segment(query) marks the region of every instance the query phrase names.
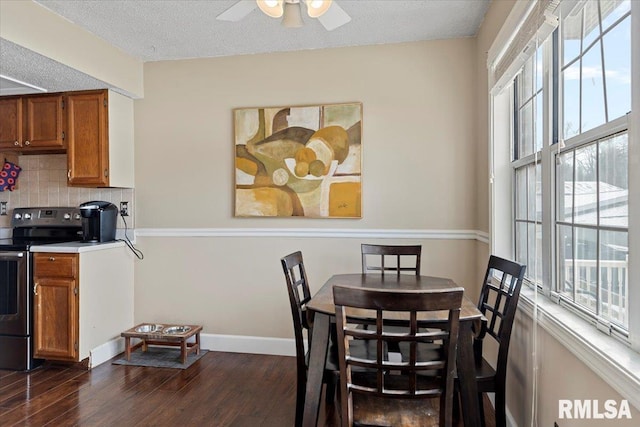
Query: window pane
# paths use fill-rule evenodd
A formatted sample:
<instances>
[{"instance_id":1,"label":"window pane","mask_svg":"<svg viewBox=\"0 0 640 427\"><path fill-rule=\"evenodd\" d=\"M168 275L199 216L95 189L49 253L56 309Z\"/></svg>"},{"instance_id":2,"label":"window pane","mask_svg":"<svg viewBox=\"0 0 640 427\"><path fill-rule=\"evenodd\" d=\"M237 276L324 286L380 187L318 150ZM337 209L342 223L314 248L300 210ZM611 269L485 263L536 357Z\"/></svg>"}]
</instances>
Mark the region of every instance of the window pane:
<instances>
[{"instance_id":1,"label":"window pane","mask_svg":"<svg viewBox=\"0 0 640 427\"><path fill-rule=\"evenodd\" d=\"M556 216L558 221L567 222L572 222L573 210L573 169L574 165L573 158L573 151L572 151L559 155L559 163L556 170L556 176L557 200L556 204L557 210Z\"/></svg>"},{"instance_id":2,"label":"window pane","mask_svg":"<svg viewBox=\"0 0 640 427\"><path fill-rule=\"evenodd\" d=\"M543 144L543 97L541 92L536 95L535 99L536 103L535 116L535 151L537 152L542 150Z\"/></svg>"},{"instance_id":3,"label":"window pane","mask_svg":"<svg viewBox=\"0 0 640 427\"><path fill-rule=\"evenodd\" d=\"M558 291L568 296L573 300L574 277L573 254L573 240L572 227L570 226L559 225L557 228L557 235L558 265L557 269L558 279Z\"/></svg>"},{"instance_id":4,"label":"window pane","mask_svg":"<svg viewBox=\"0 0 640 427\"><path fill-rule=\"evenodd\" d=\"M517 262L521 263L526 265L528 256L527 251L527 222L516 222L516 258Z\"/></svg>"},{"instance_id":5,"label":"window pane","mask_svg":"<svg viewBox=\"0 0 640 427\"><path fill-rule=\"evenodd\" d=\"M626 13L630 11L630 0L601 0L600 2L602 22L602 30L605 31Z\"/></svg>"},{"instance_id":6,"label":"window pane","mask_svg":"<svg viewBox=\"0 0 640 427\"><path fill-rule=\"evenodd\" d=\"M586 2L583 10L584 16L584 20L583 35L584 33L583 43L582 47L583 51L599 36L600 32L599 24L598 3L593 1Z\"/></svg>"},{"instance_id":7,"label":"window pane","mask_svg":"<svg viewBox=\"0 0 640 427\"><path fill-rule=\"evenodd\" d=\"M600 42L598 42L583 56L582 65L582 78L581 121L581 132L584 132L606 122L605 113L604 92Z\"/></svg>"},{"instance_id":8,"label":"window pane","mask_svg":"<svg viewBox=\"0 0 640 427\"><path fill-rule=\"evenodd\" d=\"M537 233L537 225L534 223L527 223L528 229L528 239L527 243L528 247L527 268L527 275L530 279L534 279L541 280L541 276L534 276L537 272L536 257L538 250L537 244L537 240L535 237Z\"/></svg>"},{"instance_id":9,"label":"window pane","mask_svg":"<svg viewBox=\"0 0 640 427\"><path fill-rule=\"evenodd\" d=\"M521 76L520 83L520 102L522 106L525 102L530 99L533 93L533 58L529 58L524 65Z\"/></svg>"},{"instance_id":10,"label":"window pane","mask_svg":"<svg viewBox=\"0 0 640 427\"><path fill-rule=\"evenodd\" d=\"M536 238L535 245L536 245L535 250L535 255L536 259L535 270L536 274L535 278L539 281L543 281L542 270L543 272L542 256L542 252L543 248L542 243L542 226L540 222L535 225L535 240ZM531 265L531 270L534 271L534 265Z\"/></svg>"},{"instance_id":11,"label":"window pane","mask_svg":"<svg viewBox=\"0 0 640 427\"><path fill-rule=\"evenodd\" d=\"M600 225L628 227L628 134L625 133L603 141L599 143L599 193Z\"/></svg>"},{"instance_id":12,"label":"window pane","mask_svg":"<svg viewBox=\"0 0 640 427\"><path fill-rule=\"evenodd\" d=\"M533 153L533 127L532 102L530 101L520 110L519 121L520 121L519 148L519 158L522 158Z\"/></svg>"},{"instance_id":13,"label":"window pane","mask_svg":"<svg viewBox=\"0 0 640 427\"><path fill-rule=\"evenodd\" d=\"M599 311L601 316L624 327L628 327L628 244L627 232L603 231L600 232L600 304Z\"/></svg>"},{"instance_id":14,"label":"window pane","mask_svg":"<svg viewBox=\"0 0 640 427\"><path fill-rule=\"evenodd\" d=\"M542 169L541 171L542 166L541 163L537 163L534 170L535 172L535 190L534 188L536 198L535 199L535 205L534 209L535 215L535 220L541 223L542 219Z\"/></svg>"},{"instance_id":15,"label":"window pane","mask_svg":"<svg viewBox=\"0 0 640 427\"><path fill-rule=\"evenodd\" d=\"M574 204L575 214L574 219L575 223L580 223L597 225L597 186L596 169L597 165L596 150L596 144L592 145L575 150L575 187Z\"/></svg>"},{"instance_id":16,"label":"window pane","mask_svg":"<svg viewBox=\"0 0 640 427\"><path fill-rule=\"evenodd\" d=\"M527 167L522 167L516 170L516 219L527 220L527 180L526 182L527 174Z\"/></svg>"},{"instance_id":17,"label":"window pane","mask_svg":"<svg viewBox=\"0 0 640 427\"><path fill-rule=\"evenodd\" d=\"M539 178L535 176L536 174L536 169L533 164L532 165L527 166L528 179L527 184L527 193L528 197L527 201L528 209L527 219L531 221L536 220L536 211L539 209L536 205L537 194L536 183Z\"/></svg>"},{"instance_id":18,"label":"window pane","mask_svg":"<svg viewBox=\"0 0 640 427\"><path fill-rule=\"evenodd\" d=\"M536 53L535 60L535 81L534 92L537 92L541 90L543 86L543 51L542 47L539 47Z\"/></svg>"},{"instance_id":19,"label":"window pane","mask_svg":"<svg viewBox=\"0 0 640 427\"><path fill-rule=\"evenodd\" d=\"M563 66L569 63L580 55L581 45L582 11L564 18L562 25L562 36L563 58Z\"/></svg>"},{"instance_id":20,"label":"window pane","mask_svg":"<svg viewBox=\"0 0 640 427\"><path fill-rule=\"evenodd\" d=\"M563 71L562 75L563 79L563 133L565 140L580 133L580 60Z\"/></svg>"},{"instance_id":21,"label":"window pane","mask_svg":"<svg viewBox=\"0 0 640 427\"><path fill-rule=\"evenodd\" d=\"M607 96L608 118L609 121L622 116L631 110L631 63L630 42L631 33L630 24L631 18L628 17L603 37L603 41L605 61L605 72Z\"/></svg>"},{"instance_id":22,"label":"window pane","mask_svg":"<svg viewBox=\"0 0 640 427\"><path fill-rule=\"evenodd\" d=\"M575 302L584 306L593 312L596 312L597 280L598 276L597 271L597 230L575 227L575 263L576 297Z\"/></svg>"}]
</instances>

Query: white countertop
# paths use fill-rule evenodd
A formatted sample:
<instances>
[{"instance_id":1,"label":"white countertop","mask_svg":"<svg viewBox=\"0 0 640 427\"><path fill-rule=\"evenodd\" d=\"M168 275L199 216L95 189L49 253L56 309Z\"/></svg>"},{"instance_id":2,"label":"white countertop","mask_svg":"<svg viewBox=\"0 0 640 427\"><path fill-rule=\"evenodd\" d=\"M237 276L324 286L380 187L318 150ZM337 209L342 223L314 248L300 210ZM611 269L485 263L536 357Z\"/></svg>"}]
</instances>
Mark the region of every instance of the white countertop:
<instances>
[{"instance_id":1,"label":"white countertop","mask_svg":"<svg viewBox=\"0 0 640 427\"><path fill-rule=\"evenodd\" d=\"M121 241L111 241L113 242L95 243L69 242L63 243L39 245L30 246L30 252L64 253L78 253L101 250L116 248L124 246L125 243Z\"/></svg>"}]
</instances>

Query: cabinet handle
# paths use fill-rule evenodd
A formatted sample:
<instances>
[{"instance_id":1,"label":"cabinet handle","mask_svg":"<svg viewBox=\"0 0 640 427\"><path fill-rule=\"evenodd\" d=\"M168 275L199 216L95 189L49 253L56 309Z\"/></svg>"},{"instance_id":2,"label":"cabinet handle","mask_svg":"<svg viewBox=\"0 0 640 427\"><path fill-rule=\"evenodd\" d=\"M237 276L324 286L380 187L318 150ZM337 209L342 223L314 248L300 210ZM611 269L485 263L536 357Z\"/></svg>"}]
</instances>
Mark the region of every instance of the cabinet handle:
<instances>
[{"instance_id":1,"label":"cabinet handle","mask_svg":"<svg viewBox=\"0 0 640 427\"><path fill-rule=\"evenodd\" d=\"M28 145L26 146L30 145L30 141L26 140L28 141L25 141L25 145Z\"/></svg>"},{"instance_id":2,"label":"cabinet handle","mask_svg":"<svg viewBox=\"0 0 640 427\"><path fill-rule=\"evenodd\" d=\"M67 176L69 181L70 181L71 177L71 171L69 168Z\"/></svg>"},{"instance_id":3,"label":"cabinet handle","mask_svg":"<svg viewBox=\"0 0 640 427\"><path fill-rule=\"evenodd\" d=\"M48 260L52 262L55 261L55 257L49 257Z\"/></svg>"},{"instance_id":4,"label":"cabinet handle","mask_svg":"<svg viewBox=\"0 0 640 427\"><path fill-rule=\"evenodd\" d=\"M37 281L34 285L34 290L33 288L34 294L35 295L37 296L38 295L37 293L37 288L38 284Z\"/></svg>"},{"instance_id":5,"label":"cabinet handle","mask_svg":"<svg viewBox=\"0 0 640 427\"><path fill-rule=\"evenodd\" d=\"M19 141L15 141L14 144L15 146L19 146L20 145Z\"/></svg>"}]
</instances>

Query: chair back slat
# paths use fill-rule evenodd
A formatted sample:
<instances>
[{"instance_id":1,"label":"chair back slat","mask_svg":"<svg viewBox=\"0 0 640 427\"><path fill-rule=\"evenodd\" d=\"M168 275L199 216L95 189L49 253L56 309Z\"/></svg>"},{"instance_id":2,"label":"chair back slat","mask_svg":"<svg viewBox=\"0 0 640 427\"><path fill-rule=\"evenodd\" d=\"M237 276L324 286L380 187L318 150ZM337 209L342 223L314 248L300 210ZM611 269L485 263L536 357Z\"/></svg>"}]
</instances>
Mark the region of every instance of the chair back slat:
<instances>
[{"instance_id":1,"label":"chair back slat","mask_svg":"<svg viewBox=\"0 0 640 427\"><path fill-rule=\"evenodd\" d=\"M526 266L492 255L489 260L482 288L478 307L487 319L485 333L493 337L499 344L497 369L506 369L506 363L511 333L523 280Z\"/></svg>"},{"instance_id":2,"label":"chair back slat","mask_svg":"<svg viewBox=\"0 0 640 427\"><path fill-rule=\"evenodd\" d=\"M421 245L383 245L361 244L362 266L362 273L365 274L371 272L379 272L384 275L387 272L393 272L399 275L404 272L411 272L416 275L420 275L421 254ZM409 264L403 266L402 261Z\"/></svg>"}]
</instances>

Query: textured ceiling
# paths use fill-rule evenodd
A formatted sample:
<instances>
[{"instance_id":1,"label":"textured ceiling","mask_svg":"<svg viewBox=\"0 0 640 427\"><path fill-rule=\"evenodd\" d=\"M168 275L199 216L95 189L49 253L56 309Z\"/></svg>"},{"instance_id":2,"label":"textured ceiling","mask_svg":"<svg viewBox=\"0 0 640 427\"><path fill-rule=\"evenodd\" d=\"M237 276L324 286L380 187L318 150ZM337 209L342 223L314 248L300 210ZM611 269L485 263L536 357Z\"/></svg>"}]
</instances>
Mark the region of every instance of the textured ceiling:
<instances>
[{"instance_id":1,"label":"textured ceiling","mask_svg":"<svg viewBox=\"0 0 640 427\"><path fill-rule=\"evenodd\" d=\"M278 21L265 15L257 8L237 23L215 20L216 16L235 4L237 0L181 0L112 0L108 1L64 0L33 0L37 3L103 39L127 53L145 62L327 48L467 37L475 36L491 0L334 0L351 18L350 23L329 32L316 20L303 13L304 26L300 28L283 28ZM104 83L58 64L5 40L0 40L1 63L0 73L44 88L50 91L85 89L105 87Z\"/></svg>"}]
</instances>

